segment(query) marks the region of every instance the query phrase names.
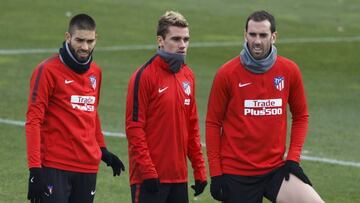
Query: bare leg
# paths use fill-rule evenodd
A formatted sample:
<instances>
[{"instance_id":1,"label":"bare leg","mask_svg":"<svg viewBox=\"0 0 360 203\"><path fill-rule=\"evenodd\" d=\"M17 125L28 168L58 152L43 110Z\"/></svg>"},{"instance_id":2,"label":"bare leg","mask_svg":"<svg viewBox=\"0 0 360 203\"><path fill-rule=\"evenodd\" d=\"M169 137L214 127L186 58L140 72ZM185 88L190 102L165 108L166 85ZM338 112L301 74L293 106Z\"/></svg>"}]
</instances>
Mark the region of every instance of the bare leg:
<instances>
[{"instance_id":1,"label":"bare leg","mask_svg":"<svg viewBox=\"0 0 360 203\"><path fill-rule=\"evenodd\" d=\"M295 176L291 174L290 175L289 181L287 181L283 180L282 184L279 191L276 201L278 203L324 203L324 202L318 194L310 185L303 183L300 179Z\"/></svg>"}]
</instances>

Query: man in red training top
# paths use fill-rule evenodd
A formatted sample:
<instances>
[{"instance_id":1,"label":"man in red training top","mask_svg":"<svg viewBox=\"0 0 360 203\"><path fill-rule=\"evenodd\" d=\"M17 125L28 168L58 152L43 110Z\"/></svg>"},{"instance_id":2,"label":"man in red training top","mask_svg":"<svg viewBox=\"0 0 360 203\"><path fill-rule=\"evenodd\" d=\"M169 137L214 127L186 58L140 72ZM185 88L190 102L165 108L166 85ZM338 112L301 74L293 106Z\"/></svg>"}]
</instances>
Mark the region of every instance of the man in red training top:
<instances>
[{"instance_id":1,"label":"man in red training top","mask_svg":"<svg viewBox=\"0 0 360 203\"><path fill-rule=\"evenodd\" d=\"M196 103L195 98L195 81L192 71L184 62L190 38L187 20L178 12L168 11L158 20L157 35L158 50L156 54L148 61L136 70L132 76L129 83L126 108L126 133L128 141L131 193L133 203L184 203L188 202L187 177L188 179L187 156L191 161L194 174L195 184L191 186L195 191L195 196L201 194L207 184L205 166L201 147Z\"/></svg>"},{"instance_id":2,"label":"man in red training top","mask_svg":"<svg viewBox=\"0 0 360 203\"><path fill-rule=\"evenodd\" d=\"M125 167L118 157L107 150L101 129L98 113L98 109L101 80L101 70L92 59L92 52L96 43L96 28L95 21L89 16L85 14L78 14L71 19L68 30L65 34L65 41L58 53L40 63L33 72L30 83L30 90L26 120L26 131L28 166L30 171L28 197L31 202L52 203L89 203L93 202L96 189L96 176L101 158L107 165L112 167L114 176L119 175Z\"/></svg>"},{"instance_id":3,"label":"man in red training top","mask_svg":"<svg viewBox=\"0 0 360 203\"><path fill-rule=\"evenodd\" d=\"M244 34L245 42L240 55L224 64L218 71L213 82L208 104L208 110L206 120L206 142L211 180L210 192L214 199L228 203L261 203L264 196L273 202L284 203L313 203L324 202L312 187L311 183L299 165L301 151L304 143L308 126L308 111L302 79L299 69L293 61L278 55L274 45L276 38L275 18L265 11L258 11L253 13L248 17ZM285 161L283 159L286 148L287 114L287 103L289 105L292 116L291 138L289 150Z\"/></svg>"}]
</instances>

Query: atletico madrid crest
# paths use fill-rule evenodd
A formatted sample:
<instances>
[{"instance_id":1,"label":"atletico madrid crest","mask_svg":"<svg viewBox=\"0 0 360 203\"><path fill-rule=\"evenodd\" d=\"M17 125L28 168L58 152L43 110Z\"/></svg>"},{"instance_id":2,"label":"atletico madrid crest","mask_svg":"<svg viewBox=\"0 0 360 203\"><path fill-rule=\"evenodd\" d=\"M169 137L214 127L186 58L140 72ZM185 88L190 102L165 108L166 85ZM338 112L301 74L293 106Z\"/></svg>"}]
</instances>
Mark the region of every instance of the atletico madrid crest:
<instances>
[{"instance_id":1,"label":"atletico madrid crest","mask_svg":"<svg viewBox=\"0 0 360 203\"><path fill-rule=\"evenodd\" d=\"M280 76L279 77L275 77L274 80L274 84L276 89L280 91L281 91L283 90L285 85L285 81L284 77Z\"/></svg>"},{"instance_id":2,"label":"atletico madrid crest","mask_svg":"<svg viewBox=\"0 0 360 203\"><path fill-rule=\"evenodd\" d=\"M97 89L96 88L96 77L93 75L92 74L89 78L91 86L92 86L93 90Z\"/></svg>"},{"instance_id":3,"label":"atletico madrid crest","mask_svg":"<svg viewBox=\"0 0 360 203\"><path fill-rule=\"evenodd\" d=\"M182 82L182 84L185 94L187 94L189 96L191 93L191 89L190 82L186 81Z\"/></svg>"}]
</instances>

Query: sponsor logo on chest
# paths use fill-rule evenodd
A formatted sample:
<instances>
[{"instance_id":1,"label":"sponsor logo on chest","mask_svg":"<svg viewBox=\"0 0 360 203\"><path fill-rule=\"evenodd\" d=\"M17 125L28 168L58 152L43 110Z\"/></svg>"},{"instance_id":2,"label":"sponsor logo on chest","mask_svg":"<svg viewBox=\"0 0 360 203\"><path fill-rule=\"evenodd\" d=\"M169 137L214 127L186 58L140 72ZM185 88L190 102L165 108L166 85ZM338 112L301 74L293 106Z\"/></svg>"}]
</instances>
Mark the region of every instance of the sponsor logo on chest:
<instances>
[{"instance_id":1,"label":"sponsor logo on chest","mask_svg":"<svg viewBox=\"0 0 360 203\"><path fill-rule=\"evenodd\" d=\"M244 115L247 116L263 116L278 115L282 115L282 100L283 99L280 98L276 99L272 99L252 100L244 100Z\"/></svg>"},{"instance_id":2,"label":"sponsor logo on chest","mask_svg":"<svg viewBox=\"0 0 360 203\"><path fill-rule=\"evenodd\" d=\"M94 106L96 99L94 96L86 96L76 95L72 95L70 101L73 109L78 109L83 111L87 111L91 112L95 110L95 106Z\"/></svg>"}]
</instances>

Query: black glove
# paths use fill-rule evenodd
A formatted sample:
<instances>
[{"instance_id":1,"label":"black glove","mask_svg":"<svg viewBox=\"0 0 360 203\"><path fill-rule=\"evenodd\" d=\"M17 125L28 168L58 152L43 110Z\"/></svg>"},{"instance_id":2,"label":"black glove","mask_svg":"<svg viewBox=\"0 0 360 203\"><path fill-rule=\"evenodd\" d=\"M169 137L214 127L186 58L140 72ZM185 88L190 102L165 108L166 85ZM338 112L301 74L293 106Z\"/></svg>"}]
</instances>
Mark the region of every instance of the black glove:
<instances>
[{"instance_id":1,"label":"black glove","mask_svg":"<svg viewBox=\"0 0 360 203\"><path fill-rule=\"evenodd\" d=\"M312 184L308 177L305 174L302 169L297 162L291 160L287 160L285 163L284 168L285 176L285 180L288 181L290 177L289 176L290 172L291 173L297 177L305 183L310 185L311 187L312 185Z\"/></svg>"},{"instance_id":2,"label":"black glove","mask_svg":"<svg viewBox=\"0 0 360 203\"><path fill-rule=\"evenodd\" d=\"M207 181L205 181L195 180L195 185L191 185L191 188L195 191L194 196L197 196L201 194L204 190L207 185Z\"/></svg>"},{"instance_id":3,"label":"black glove","mask_svg":"<svg viewBox=\"0 0 360 203\"><path fill-rule=\"evenodd\" d=\"M46 186L42 173L42 169L40 168L30 168L29 170L30 172L28 184L28 192L27 199L31 201L31 203L39 203L41 200L42 196L46 193L46 194L50 194L49 190L46 187Z\"/></svg>"},{"instance_id":4,"label":"black glove","mask_svg":"<svg viewBox=\"0 0 360 203\"><path fill-rule=\"evenodd\" d=\"M157 178L153 178L149 179L145 179L142 184L146 191L150 193L155 193L159 191L160 184L160 180Z\"/></svg>"},{"instance_id":5,"label":"black glove","mask_svg":"<svg viewBox=\"0 0 360 203\"><path fill-rule=\"evenodd\" d=\"M215 200L222 201L226 201L224 200L228 199L229 193L229 189L223 176L221 175L219 176L217 176L211 177L210 192L212 196Z\"/></svg>"},{"instance_id":6,"label":"black glove","mask_svg":"<svg viewBox=\"0 0 360 203\"><path fill-rule=\"evenodd\" d=\"M110 152L104 147L101 148L102 154L102 161L103 161L108 165L106 166L111 166L113 171L113 176L117 176L116 175L120 176L121 172L125 170L124 164L122 162L117 156Z\"/></svg>"}]
</instances>

